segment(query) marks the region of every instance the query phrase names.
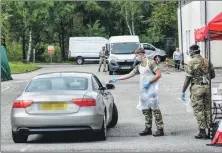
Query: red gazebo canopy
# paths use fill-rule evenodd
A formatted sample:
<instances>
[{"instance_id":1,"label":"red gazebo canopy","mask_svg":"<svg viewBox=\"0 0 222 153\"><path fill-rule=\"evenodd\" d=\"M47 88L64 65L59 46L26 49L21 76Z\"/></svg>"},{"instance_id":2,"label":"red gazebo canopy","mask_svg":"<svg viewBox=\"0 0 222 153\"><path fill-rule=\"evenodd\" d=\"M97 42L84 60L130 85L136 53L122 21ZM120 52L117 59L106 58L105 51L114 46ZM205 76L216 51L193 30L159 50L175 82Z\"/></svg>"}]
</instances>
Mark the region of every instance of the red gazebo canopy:
<instances>
[{"instance_id":1,"label":"red gazebo canopy","mask_svg":"<svg viewBox=\"0 0 222 153\"><path fill-rule=\"evenodd\" d=\"M222 32L222 12L220 13L214 18L209 22L207 26L209 30L213 31L217 31L220 32L218 31Z\"/></svg>"},{"instance_id":2,"label":"red gazebo canopy","mask_svg":"<svg viewBox=\"0 0 222 153\"><path fill-rule=\"evenodd\" d=\"M208 26L205 26L195 31L195 41L200 42L198 41L203 41L207 39L208 39L208 33L210 30L210 40L222 40L222 12L221 12L206 25Z\"/></svg>"},{"instance_id":3,"label":"red gazebo canopy","mask_svg":"<svg viewBox=\"0 0 222 153\"><path fill-rule=\"evenodd\" d=\"M207 33L207 27L203 27L195 31L195 41L203 41L205 37L205 33Z\"/></svg>"}]
</instances>

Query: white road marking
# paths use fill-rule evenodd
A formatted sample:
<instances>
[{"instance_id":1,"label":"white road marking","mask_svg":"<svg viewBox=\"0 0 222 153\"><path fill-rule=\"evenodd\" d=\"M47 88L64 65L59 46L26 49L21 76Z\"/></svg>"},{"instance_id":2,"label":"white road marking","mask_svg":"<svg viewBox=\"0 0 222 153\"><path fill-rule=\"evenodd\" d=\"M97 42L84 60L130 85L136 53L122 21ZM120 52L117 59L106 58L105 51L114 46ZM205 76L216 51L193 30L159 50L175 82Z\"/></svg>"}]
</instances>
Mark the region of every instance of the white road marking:
<instances>
[{"instance_id":1,"label":"white road marking","mask_svg":"<svg viewBox=\"0 0 222 153\"><path fill-rule=\"evenodd\" d=\"M15 89L19 87L18 85L13 85L12 87L8 86L6 86L6 88L0 91L2 92Z\"/></svg>"},{"instance_id":2,"label":"white road marking","mask_svg":"<svg viewBox=\"0 0 222 153\"><path fill-rule=\"evenodd\" d=\"M3 85L4 86L6 87L0 91L3 92L11 88L9 87L11 86ZM2 88L2 87L1 86L1 88Z\"/></svg>"},{"instance_id":3,"label":"white road marking","mask_svg":"<svg viewBox=\"0 0 222 153\"><path fill-rule=\"evenodd\" d=\"M2 87L0 88L5 87L4 89L1 89L1 93L2 92L3 92L10 89L16 89L14 88L19 86L18 85L14 86L15 85L11 85L14 87L10 88L10 86L8 84L18 83L23 82L27 82L30 80L19 80L17 81L11 81L10 83L3 85L0 86Z\"/></svg>"}]
</instances>

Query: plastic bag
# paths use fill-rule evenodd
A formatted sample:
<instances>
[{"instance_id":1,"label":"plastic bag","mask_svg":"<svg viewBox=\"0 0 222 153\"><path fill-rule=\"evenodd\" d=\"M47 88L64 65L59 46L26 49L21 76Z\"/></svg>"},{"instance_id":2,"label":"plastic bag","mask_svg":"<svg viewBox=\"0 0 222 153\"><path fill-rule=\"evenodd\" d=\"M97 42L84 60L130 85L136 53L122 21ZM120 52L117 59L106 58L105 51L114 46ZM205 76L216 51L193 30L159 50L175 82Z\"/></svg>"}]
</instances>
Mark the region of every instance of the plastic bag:
<instances>
[{"instance_id":1,"label":"plastic bag","mask_svg":"<svg viewBox=\"0 0 222 153\"><path fill-rule=\"evenodd\" d=\"M184 102L184 104L186 107L188 113L193 113L193 107L191 105L191 99L190 99L186 102Z\"/></svg>"}]
</instances>

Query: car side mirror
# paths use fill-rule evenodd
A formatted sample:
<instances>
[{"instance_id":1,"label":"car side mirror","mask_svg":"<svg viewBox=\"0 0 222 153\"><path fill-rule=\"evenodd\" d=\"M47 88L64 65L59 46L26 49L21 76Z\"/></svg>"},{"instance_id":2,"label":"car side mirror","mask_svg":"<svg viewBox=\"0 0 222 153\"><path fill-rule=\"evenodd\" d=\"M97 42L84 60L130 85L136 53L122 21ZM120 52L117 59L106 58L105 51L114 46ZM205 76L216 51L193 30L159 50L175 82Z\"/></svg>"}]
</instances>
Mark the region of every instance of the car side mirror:
<instances>
[{"instance_id":1,"label":"car side mirror","mask_svg":"<svg viewBox=\"0 0 222 153\"><path fill-rule=\"evenodd\" d=\"M106 89L111 90L115 89L115 85L111 84L106 84Z\"/></svg>"},{"instance_id":2,"label":"car side mirror","mask_svg":"<svg viewBox=\"0 0 222 153\"><path fill-rule=\"evenodd\" d=\"M98 90L106 90L106 87L102 86L100 86Z\"/></svg>"}]
</instances>

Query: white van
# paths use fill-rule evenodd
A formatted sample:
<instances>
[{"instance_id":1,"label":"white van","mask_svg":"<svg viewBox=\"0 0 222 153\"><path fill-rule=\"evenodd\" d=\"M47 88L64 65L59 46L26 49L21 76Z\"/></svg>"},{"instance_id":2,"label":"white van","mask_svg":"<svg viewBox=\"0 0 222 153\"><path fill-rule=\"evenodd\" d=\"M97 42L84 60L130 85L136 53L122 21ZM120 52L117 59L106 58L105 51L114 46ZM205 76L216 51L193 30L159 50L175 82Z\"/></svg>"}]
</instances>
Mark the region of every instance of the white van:
<instances>
[{"instance_id":1,"label":"white van","mask_svg":"<svg viewBox=\"0 0 222 153\"><path fill-rule=\"evenodd\" d=\"M83 64L85 60L86 61L99 61L99 52L101 51L102 47L106 45L108 41L106 38L100 37L70 37L69 40L69 52L68 56L69 60L75 60L77 64Z\"/></svg>"},{"instance_id":2,"label":"white van","mask_svg":"<svg viewBox=\"0 0 222 153\"><path fill-rule=\"evenodd\" d=\"M109 52L108 63L108 67L109 75L113 75L113 72L126 71L132 70L135 56L134 54L135 50L139 48L140 46L139 36L125 35L123 36L114 36L110 37L109 42L107 45L107 48Z\"/></svg>"}]
</instances>

